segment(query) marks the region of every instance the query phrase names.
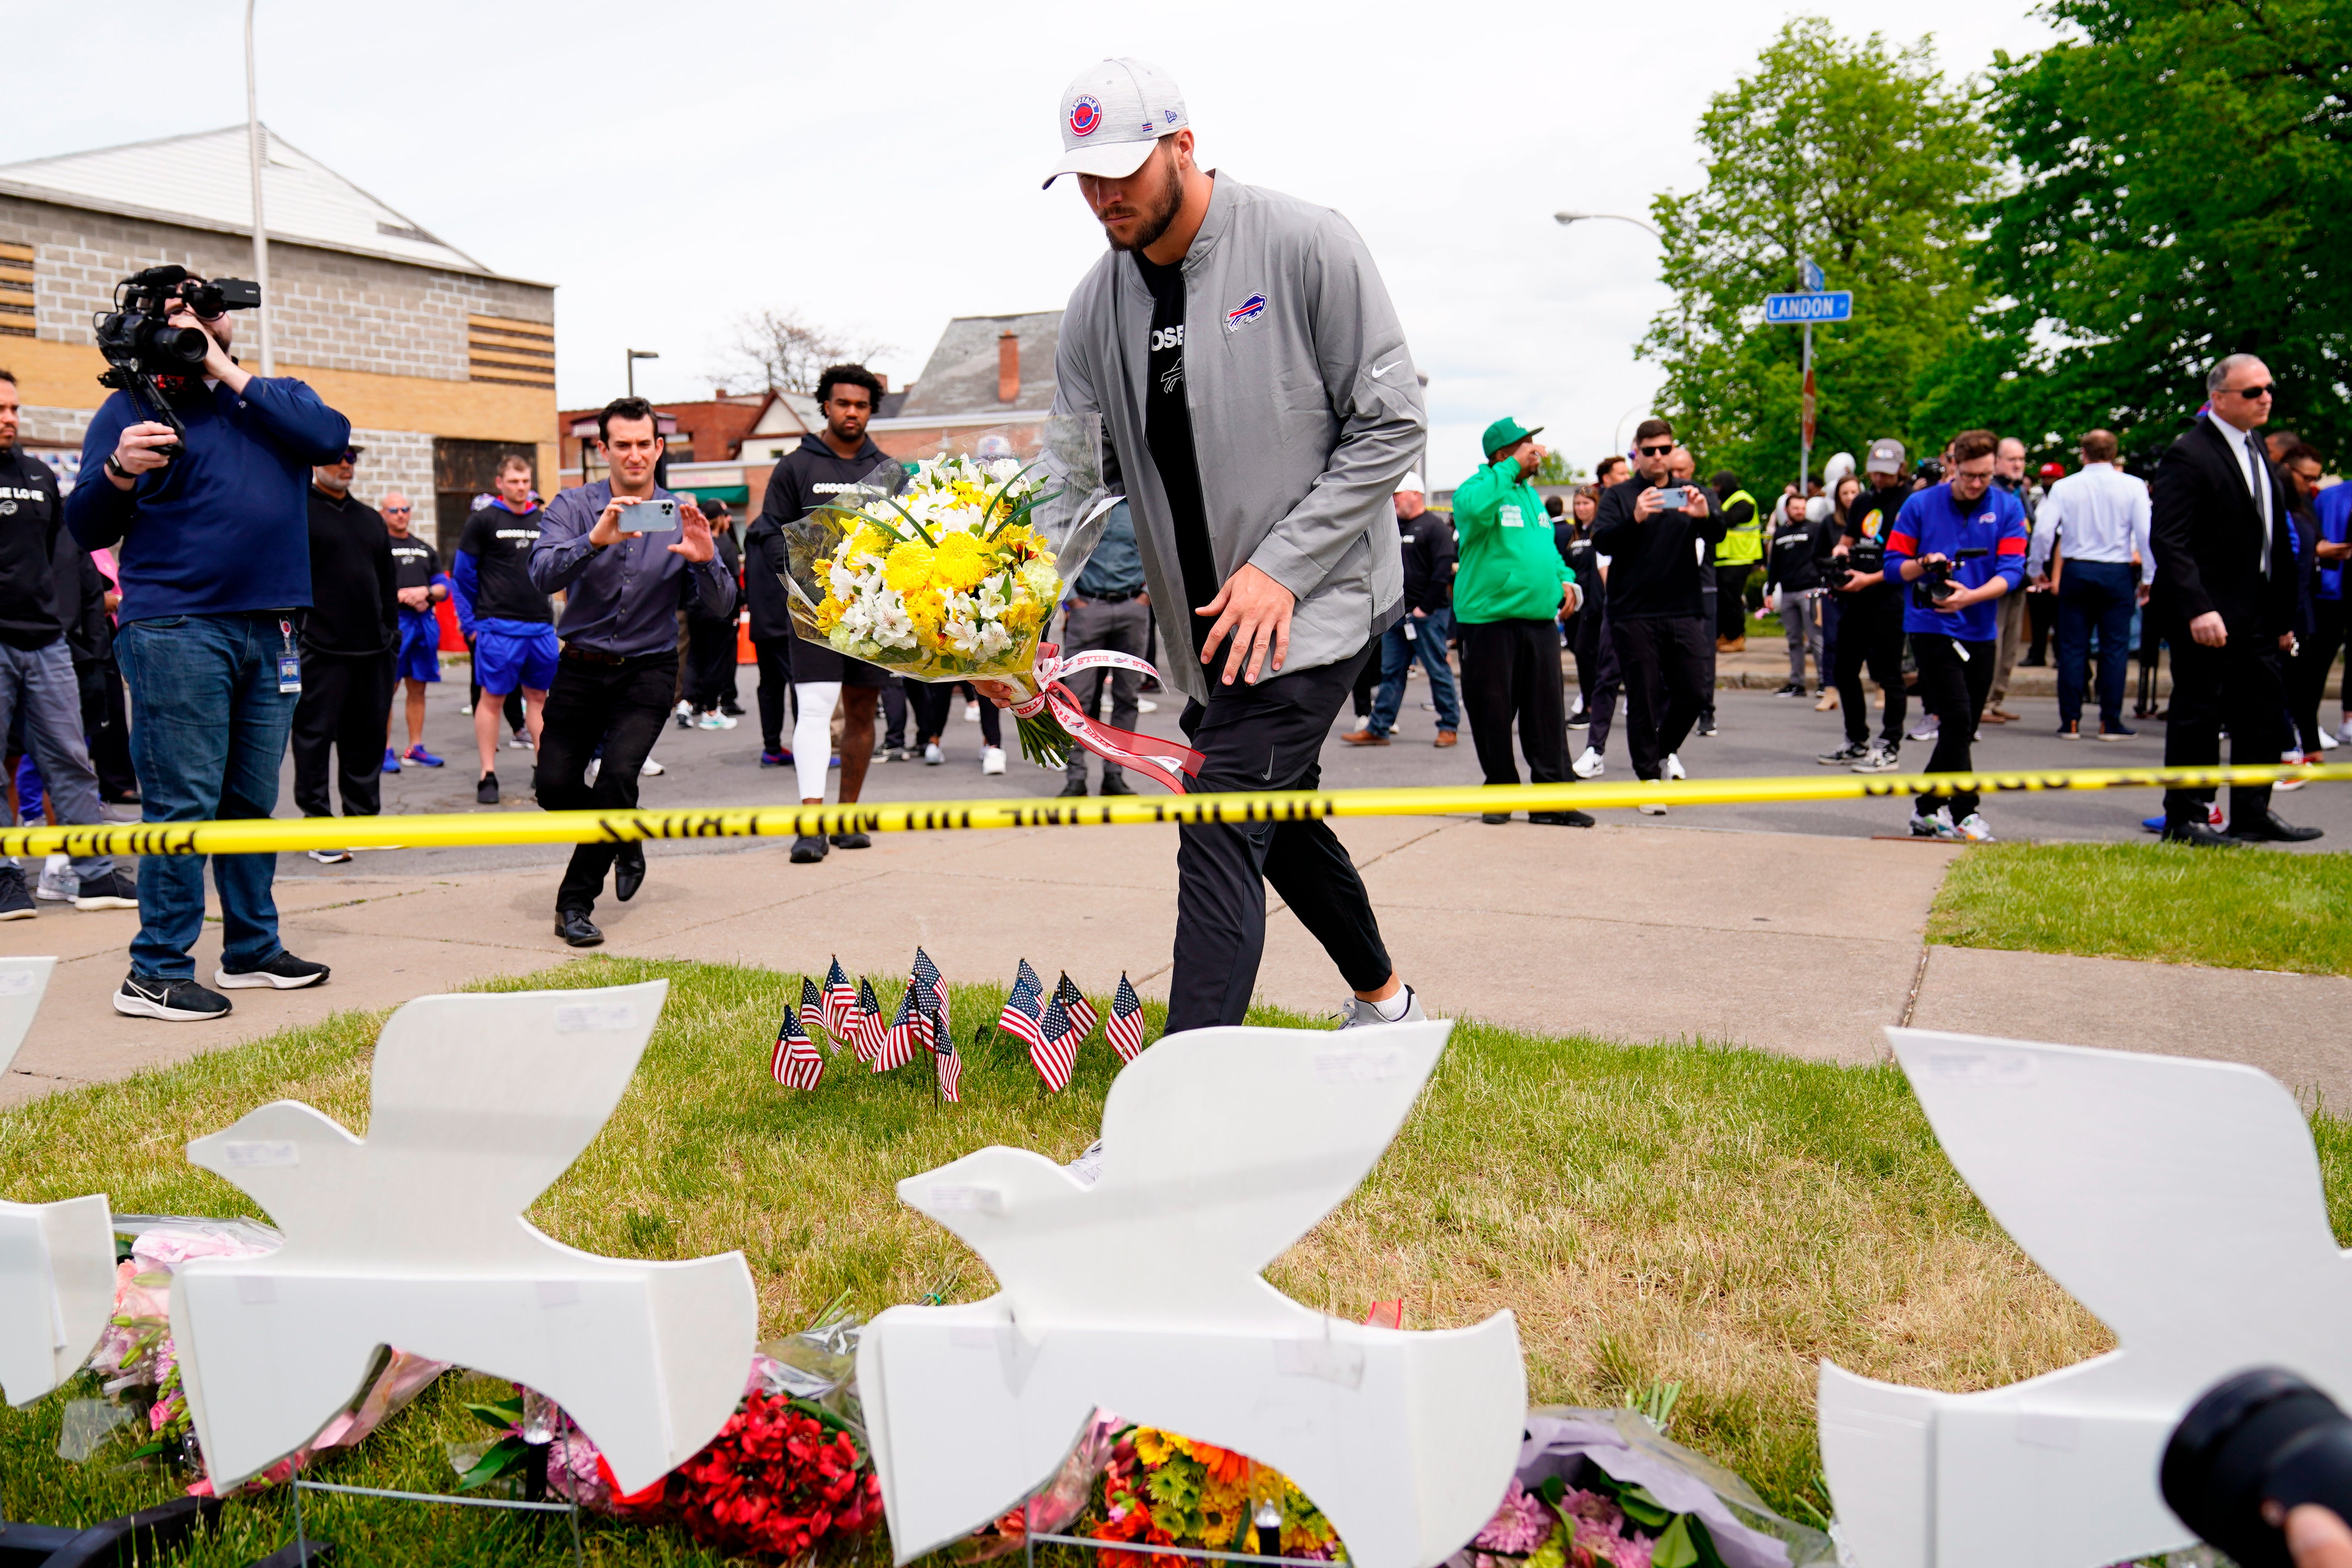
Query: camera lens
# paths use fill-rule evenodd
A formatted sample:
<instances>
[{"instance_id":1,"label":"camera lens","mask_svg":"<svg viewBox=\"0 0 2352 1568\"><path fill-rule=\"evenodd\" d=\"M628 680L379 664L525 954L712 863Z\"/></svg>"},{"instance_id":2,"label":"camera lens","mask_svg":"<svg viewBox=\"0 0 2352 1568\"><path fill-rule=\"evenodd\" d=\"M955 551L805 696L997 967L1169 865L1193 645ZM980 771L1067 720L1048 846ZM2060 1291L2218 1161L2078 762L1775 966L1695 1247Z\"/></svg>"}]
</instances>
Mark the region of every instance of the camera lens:
<instances>
[{"instance_id":1,"label":"camera lens","mask_svg":"<svg viewBox=\"0 0 2352 1568\"><path fill-rule=\"evenodd\" d=\"M194 366L203 364L208 350L208 337L201 329L159 325L153 328L149 340L160 369L169 366Z\"/></svg>"},{"instance_id":2,"label":"camera lens","mask_svg":"<svg viewBox=\"0 0 2352 1568\"><path fill-rule=\"evenodd\" d=\"M2158 1475L2166 1504L2202 1540L2220 1549L2242 1568L2291 1568L2282 1529L2265 1517L2265 1504L2275 1505L2276 1518L2299 1503L2317 1502L2352 1520L2352 1422L2328 1395L2288 1371L2266 1367L2237 1374L2212 1387L2192 1405L2168 1440Z\"/></svg>"}]
</instances>

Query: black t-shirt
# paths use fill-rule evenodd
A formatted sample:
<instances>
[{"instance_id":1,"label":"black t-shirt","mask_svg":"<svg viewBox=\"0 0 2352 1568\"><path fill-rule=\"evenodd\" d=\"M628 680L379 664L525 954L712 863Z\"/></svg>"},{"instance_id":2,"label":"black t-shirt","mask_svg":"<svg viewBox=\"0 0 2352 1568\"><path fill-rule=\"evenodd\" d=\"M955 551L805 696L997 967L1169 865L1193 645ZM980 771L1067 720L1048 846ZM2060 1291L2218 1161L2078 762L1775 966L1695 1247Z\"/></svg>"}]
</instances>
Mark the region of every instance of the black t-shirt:
<instances>
[{"instance_id":1,"label":"black t-shirt","mask_svg":"<svg viewBox=\"0 0 2352 1568\"><path fill-rule=\"evenodd\" d=\"M334 497L312 486L308 498L308 531L313 605L304 621L303 642L306 649L329 654L370 655L383 652L394 645L397 625L394 572L388 531L378 512L350 496Z\"/></svg>"},{"instance_id":2,"label":"black t-shirt","mask_svg":"<svg viewBox=\"0 0 2352 1568\"><path fill-rule=\"evenodd\" d=\"M54 476L45 462L16 448L0 450L0 642L21 649L37 649L58 639L78 606L73 601L60 602L53 580L56 547L62 513Z\"/></svg>"},{"instance_id":3,"label":"black t-shirt","mask_svg":"<svg viewBox=\"0 0 2352 1568\"><path fill-rule=\"evenodd\" d=\"M1170 505L1187 605L1182 613L1197 657L1213 620L1191 613L1213 602L1221 587L1208 529L1184 383L1185 296L1181 263L1163 267L1150 261L1139 251L1133 253L1138 270L1155 300L1149 342L1149 384L1146 390L1146 437Z\"/></svg>"},{"instance_id":4,"label":"black t-shirt","mask_svg":"<svg viewBox=\"0 0 2352 1568\"><path fill-rule=\"evenodd\" d=\"M472 512L458 542L458 552L475 557L477 580L473 618L552 624L554 618L549 598L531 583L529 574L530 556L540 535L542 512L539 508L519 516L495 502Z\"/></svg>"},{"instance_id":5,"label":"black t-shirt","mask_svg":"<svg viewBox=\"0 0 2352 1568\"><path fill-rule=\"evenodd\" d=\"M1866 541L1874 542L1883 548L1899 512L1913 492L1907 480L1880 489L1864 489L1849 506L1843 530L1849 547ZM1884 583L1843 595L1845 599L1876 607L1885 605L1899 608L1900 595L1894 584Z\"/></svg>"},{"instance_id":6,"label":"black t-shirt","mask_svg":"<svg viewBox=\"0 0 2352 1568\"><path fill-rule=\"evenodd\" d=\"M391 551L395 571L395 586L400 589L429 588L442 571L436 549L430 543L412 534L391 540Z\"/></svg>"}]
</instances>

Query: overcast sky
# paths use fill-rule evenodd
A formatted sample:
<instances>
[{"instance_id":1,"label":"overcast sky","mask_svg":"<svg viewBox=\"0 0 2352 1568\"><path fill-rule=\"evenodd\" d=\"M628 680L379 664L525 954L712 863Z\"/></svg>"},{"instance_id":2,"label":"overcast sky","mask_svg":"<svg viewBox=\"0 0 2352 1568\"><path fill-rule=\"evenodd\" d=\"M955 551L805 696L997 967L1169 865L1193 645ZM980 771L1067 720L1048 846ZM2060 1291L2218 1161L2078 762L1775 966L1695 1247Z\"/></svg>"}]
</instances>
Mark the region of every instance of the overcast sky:
<instances>
[{"instance_id":1,"label":"overcast sky","mask_svg":"<svg viewBox=\"0 0 2352 1568\"><path fill-rule=\"evenodd\" d=\"M1664 300L1652 237L1627 224L1555 225L1558 208L1646 215L1652 195L1701 183L1694 130L1707 96L1744 72L1786 16L1811 9L1850 35L1935 36L1945 69L1959 76L2053 36L2018 0L1969 8L1917 0L1835 0L1800 8L1722 0L1475 5L1039 3L788 5L749 0L258 1L262 118L283 138L497 270L558 284L559 394L565 406L598 404L622 391L625 346L656 349L638 388L659 398L709 395L738 314L762 307L793 309L889 345L875 363L899 384L916 375L948 317L1057 308L1103 242L1070 181L1037 190L1057 153L1059 89L1089 59L1133 54L1166 67L1182 86L1205 162L1228 174L1338 207L1368 238L1430 384L1433 488L1448 488L1476 463L1476 432L1503 413L1538 426L1587 468L1646 406L1659 377L1632 349ZM19 68L0 127L0 163L215 127L244 119L240 7L229 0L55 6L5 0L0 8ZM106 59L131 72L130 86L100 78Z\"/></svg>"}]
</instances>

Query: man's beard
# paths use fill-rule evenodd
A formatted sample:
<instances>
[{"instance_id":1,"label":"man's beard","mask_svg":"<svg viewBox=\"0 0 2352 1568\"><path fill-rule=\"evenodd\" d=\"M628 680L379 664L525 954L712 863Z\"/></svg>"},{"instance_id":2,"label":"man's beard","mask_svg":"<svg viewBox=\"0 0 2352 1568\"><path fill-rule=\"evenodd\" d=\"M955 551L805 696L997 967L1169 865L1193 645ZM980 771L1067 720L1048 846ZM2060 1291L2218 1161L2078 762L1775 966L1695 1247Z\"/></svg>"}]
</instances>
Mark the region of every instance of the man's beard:
<instances>
[{"instance_id":1,"label":"man's beard","mask_svg":"<svg viewBox=\"0 0 2352 1568\"><path fill-rule=\"evenodd\" d=\"M1141 226L1133 241L1123 243L1114 236L1107 235L1113 250L1141 252L1158 242L1171 226L1182 204L1182 184L1171 157L1164 163L1165 180L1160 191L1158 205L1140 206Z\"/></svg>"}]
</instances>

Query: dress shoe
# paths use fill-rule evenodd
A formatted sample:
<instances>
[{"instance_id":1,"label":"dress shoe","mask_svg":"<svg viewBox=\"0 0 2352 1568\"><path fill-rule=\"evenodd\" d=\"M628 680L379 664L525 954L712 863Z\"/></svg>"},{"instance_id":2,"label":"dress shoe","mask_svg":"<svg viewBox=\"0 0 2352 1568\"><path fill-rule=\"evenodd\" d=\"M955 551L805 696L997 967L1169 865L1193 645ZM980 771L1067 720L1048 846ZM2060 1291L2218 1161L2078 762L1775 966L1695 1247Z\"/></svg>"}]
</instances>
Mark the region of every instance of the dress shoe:
<instances>
[{"instance_id":1,"label":"dress shoe","mask_svg":"<svg viewBox=\"0 0 2352 1568\"><path fill-rule=\"evenodd\" d=\"M871 847L872 841L870 835L863 831L833 834L828 837L832 847L846 849L864 849Z\"/></svg>"},{"instance_id":2,"label":"dress shoe","mask_svg":"<svg viewBox=\"0 0 2352 1568\"><path fill-rule=\"evenodd\" d=\"M1085 797L1089 794L1084 780L1070 780L1056 793L1056 798L1068 797Z\"/></svg>"},{"instance_id":3,"label":"dress shoe","mask_svg":"<svg viewBox=\"0 0 2352 1568\"><path fill-rule=\"evenodd\" d=\"M614 882L616 896L620 901L626 902L641 889L646 874L646 856L642 843L622 845L616 854L614 865Z\"/></svg>"},{"instance_id":4,"label":"dress shoe","mask_svg":"<svg viewBox=\"0 0 2352 1568\"><path fill-rule=\"evenodd\" d=\"M2231 847L2242 846L2250 840L2218 832L2200 822L2167 822L2160 837L2166 842L2178 843L2203 848Z\"/></svg>"},{"instance_id":5,"label":"dress shoe","mask_svg":"<svg viewBox=\"0 0 2352 1568\"><path fill-rule=\"evenodd\" d=\"M796 864L813 864L822 861L828 854L828 846L824 837L817 835L801 835L796 837L790 854L791 862Z\"/></svg>"},{"instance_id":6,"label":"dress shoe","mask_svg":"<svg viewBox=\"0 0 2352 1568\"><path fill-rule=\"evenodd\" d=\"M1121 778L1107 777L1103 781L1098 792L1101 796L1133 796L1138 793Z\"/></svg>"},{"instance_id":7,"label":"dress shoe","mask_svg":"<svg viewBox=\"0 0 2352 1568\"><path fill-rule=\"evenodd\" d=\"M1352 746L1385 746L1391 743L1389 735L1374 733L1369 728L1343 733L1339 738L1342 742Z\"/></svg>"},{"instance_id":8,"label":"dress shoe","mask_svg":"<svg viewBox=\"0 0 2352 1568\"><path fill-rule=\"evenodd\" d=\"M1589 828L1595 826L1595 819L1590 815L1580 810L1571 809L1557 812L1530 812L1528 818L1530 824L1573 826Z\"/></svg>"},{"instance_id":9,"label":"dress shoe","mask_svg":"<svg viewBox=\"0 0 2352 1568\"><path fill-rule=\"evenodd\" d=\"M1486 813L1481 816L1481 822L1487 825L1497 825L1507 824L1511 819L1511 814L1507 813Z\"/></svg>"},{"instance_id":10,"label":"dress shoe","mask_svg":"<svg viewBox=\"0 0 2352 1568\"><path fill-rule=\"evenodd\" d=\"M554 932L572 947L589 947L602 944L604 938L602 931L593 924L585 910L558 910L555 917Z\"/></svg>"},{"instance_id":11,"label":"dress shoe","mask_svg":"<svg viewBox=\"0 0 2352 1568\"><path fill-rule=\"evenodd\" d=\"M1458 733L1453 730L1439 730L1433 744L1438 748L1449 748L1458 745Z\"/></svg>"},{"instance_id":12,"label":"dress shoe","mask_svg":"<svg viewBox=\"0 0 2352 1568\"><path fill-rule=\"evenodd\" d=\"M1981 721L1985 722L2005 724L2018 721L2020 716L1997 706L1990 706L1982 712Z\"/></svg>"},{"instance_id":13,"label":"dress shoe","mask_svg":"<svg viewBox=\"0 0 2352 1568\"><path fill-rule=\"evenodd\" d=\"M2233 819L2225 837L2243 842L2300 843L2313 841L2324 836L2324 830L2316 827L2298 826L2287 823L2273 811L2265 811L2262 816L2252 822L2242 825Z\"/></svg>"}]
</instances>

